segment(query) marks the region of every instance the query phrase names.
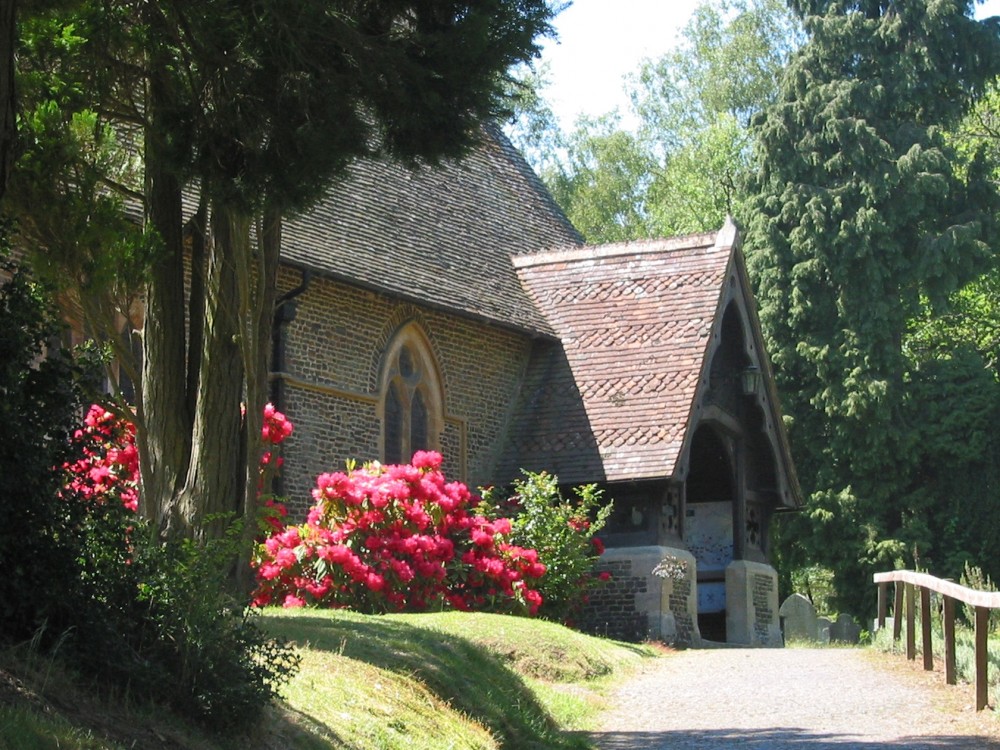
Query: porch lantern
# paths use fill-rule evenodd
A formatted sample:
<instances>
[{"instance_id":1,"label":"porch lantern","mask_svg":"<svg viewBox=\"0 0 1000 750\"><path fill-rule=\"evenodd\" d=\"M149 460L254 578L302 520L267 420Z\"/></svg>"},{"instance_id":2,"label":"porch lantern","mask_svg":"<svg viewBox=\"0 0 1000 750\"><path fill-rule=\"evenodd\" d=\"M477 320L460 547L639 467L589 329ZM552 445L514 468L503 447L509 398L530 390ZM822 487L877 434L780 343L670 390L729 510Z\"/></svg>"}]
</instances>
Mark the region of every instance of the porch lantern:
<instances>
[{"instance_id":1,"label":"porch lantern","mask_svg":"<svg viewBox=\"0 0 1000 750\"><path fill-rule=\"evenodd\" d=\"M742 391L744 395L751 395L756 394L760 383L761 374L759 368L755 365L750 365L741 372Z\"/></svg>"}]
</instances>

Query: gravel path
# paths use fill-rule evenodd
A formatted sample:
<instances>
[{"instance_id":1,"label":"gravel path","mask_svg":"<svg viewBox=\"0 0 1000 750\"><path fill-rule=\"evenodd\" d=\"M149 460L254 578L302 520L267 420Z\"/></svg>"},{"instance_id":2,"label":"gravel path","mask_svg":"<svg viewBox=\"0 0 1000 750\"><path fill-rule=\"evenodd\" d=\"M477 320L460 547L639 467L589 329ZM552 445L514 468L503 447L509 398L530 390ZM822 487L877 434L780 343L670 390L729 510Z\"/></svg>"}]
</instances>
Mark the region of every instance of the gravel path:
<instances>
[{"instance_id":1,"label":"gravel path","mask_svg":"<svg viewBox=\"0 0 1000 750\"><path fill-rule=\"evenodd\" d=\"M618 692L611 711L603 716L603 730L592 735L601 750L719 750L738 747L753 750L876 750L886 748L972 750L1000 749L1000 720L989 709L979 714L973 710L973 689L970 685L946 686L941 671L927 672L904 658L856 649L723 649L689 650L669 654L628 681Z\"/></svg>"}]
</instances>

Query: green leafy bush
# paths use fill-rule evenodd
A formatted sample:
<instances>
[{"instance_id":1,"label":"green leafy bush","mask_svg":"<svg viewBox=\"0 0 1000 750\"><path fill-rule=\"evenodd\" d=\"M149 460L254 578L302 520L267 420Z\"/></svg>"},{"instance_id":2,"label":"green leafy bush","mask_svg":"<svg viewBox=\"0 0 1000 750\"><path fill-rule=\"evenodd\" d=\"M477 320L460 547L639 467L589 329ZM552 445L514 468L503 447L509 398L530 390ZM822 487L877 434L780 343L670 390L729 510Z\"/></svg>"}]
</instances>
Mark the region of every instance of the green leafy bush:
<instances>
[{"instance_id":1,"label":"green leafy bush","mask_svg":"<svg viewBox=\"0 0 1000 750\"><path fill-rule=\"evenodd\" d=\"M234 523L228 537L201 544L188 540L161 541L151 527L136 516L138 473L132 425L100 407L92 406L73 440L80 447L78 460L66 465L69 477L61 491L65 503L86 508L79 529L81 539L78 576L79 614L70 642L83 669L111 688L169 706L213 729L230 729L252 722L279 685L293 674L299 659L288 647L269 638L257 628L245 600L229 591L229 573L239 553L240 525Z\"/></svg>"},{"instance_id":2,"label":"green leafy bush","mask_svg":"<svg viewBox=\"0 0 1000 750\"><path fill-rule=\"evenodd\" d=\"M605 524L612 510L612 502L602 506L602 491L595 485L586 485L574 488L575 499L565 499L559 488L558 477L544 472L536 473L524 472L525 478L514 481L510 492L501 492L494 488L483 492L483 512L493 517L510 516L512 525L510 536L511 543L537 551L541 562L546 566L546 573L536 584L543 601L538 614L547 619L571 623L586 602L589 592L607 580L607 574L594 575L594 567L603 551L603 545L596 535Z\"/></svg>"},{"instance_id":3,"label":"green leafy bush","mask_svg":"<svg viewBox=\"0 0 1000 750\"><path fill-rule=\"evenodd\" d=\"M998 590L990 576L983 571L980 567L973 565L966 560L960 580L961 586L981 591L994 592ZM989 614L989 631L992 635L1000 631L1000 610L993 609ZM975 623L975 607L963 603L962 607L963 615L968 625L974 627Z\"/></svg>"},{"instance_id":4,"label":"green leafy bush","mask_svg":"<svg viewBox=\"0 0 1000 750\"><path fill-rule=\"evenodd\" d=\"M0 286L0 431L0 504L5 513L0 530L0 557L6 565L0 580L0 644L32 640L43 649L56 645L83 675L107 693L166 704L217 729L238 727L250 722L297 665L297 657L289 648L268 638L254 623L252 613L227 590L227 575L236 553L231 539L202 547L186 541L163 543L135 515L134 447L130 435L107 411L91 408L85 425L79 426L81 369L51 345L59 340L60 327L42 292L22 270L5 266L12 279Z\"/></svg>"},{"instance_id":5,"label":"green leafy bush","mask_svg":"<svg viewBox=\"0 0 1000 750\"><path fill-rule=\"evenodd\" d=\"M266 636L255 624L255 613L225 589L226 574L238 548L237 534L202 546L188 540L165 543L150 542L144 526L136 526L132 532L143 530L143 535L132 547L132 556L125 569L118 569L122 582L103 605L104 620L89 620L82 628L80 643L90 643L85 655L88 667L112 685L127 686L133 694L167 705L213 729L234 729L253 722L279 686L295 673L299 658L289 647ZM112 588L106 585L101 588L106 593Z\"/></svg>"},{"instance_id":6,"label":"green leafy bush","mask_svg":"<svg viewBox=\"0 0 1000 750\"><path fill-rule=\"evenodd\" d=\"M59 502L60 474L55 468L72 457L69 437L75 425L80 402L76 385L78 372L68 357L60 355L49 348L60 336L55 317L38 288L26 274L7 264L0 271L13 276L0 287L0 413L0 501L5 520L0 526L0 560L4 560L4 575L0 577L0 642L10 643L30 638L40 630L54 638L73 622L74 573L80 539L73 531L79 520L79 509ZM4 241L7 227L0 225L0 244Z\"/></svg>"}]
</instances>

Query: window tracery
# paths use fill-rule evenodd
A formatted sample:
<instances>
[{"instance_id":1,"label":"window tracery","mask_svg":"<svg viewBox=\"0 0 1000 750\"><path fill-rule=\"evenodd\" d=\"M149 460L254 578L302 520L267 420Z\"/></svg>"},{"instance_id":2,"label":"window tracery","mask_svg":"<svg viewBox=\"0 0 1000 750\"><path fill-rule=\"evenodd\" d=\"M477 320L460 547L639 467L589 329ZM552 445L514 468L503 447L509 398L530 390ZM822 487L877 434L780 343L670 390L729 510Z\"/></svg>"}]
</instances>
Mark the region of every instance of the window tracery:
<instances>
[{"instance_id":1,"label":"window tracery","mask_svg":"<svg viewBox=\"0 0 1000 750\"><path fill-rule=\"evenodd\" d=\"M414 322L400 330L391 341L384 356L381 383L382 460L388 464L408 462L417 450L438 450L443 421L442 408L443 401L436 363L426 338L420 328Z\"/></svg>"}]
</instances>

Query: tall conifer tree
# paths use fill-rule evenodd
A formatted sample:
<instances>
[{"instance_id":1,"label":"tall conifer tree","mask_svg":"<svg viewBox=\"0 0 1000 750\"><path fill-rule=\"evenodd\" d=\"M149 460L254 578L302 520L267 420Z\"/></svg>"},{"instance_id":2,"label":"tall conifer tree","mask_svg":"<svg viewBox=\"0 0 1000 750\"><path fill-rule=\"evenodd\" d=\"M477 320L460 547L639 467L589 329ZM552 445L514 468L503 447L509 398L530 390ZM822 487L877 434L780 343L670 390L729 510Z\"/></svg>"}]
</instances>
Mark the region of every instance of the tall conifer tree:
<instances>
[{"instance_id":1,"label":"tall conifer tree","mask_svg":"<svg viewBox=\"0 0 1000 750\"><path fill-rule=\"evenodd\" d=\"M936 301L993 264L997 194L976 166L960 173L941 131L957 121L1000 69L1000 43L995 25L972 20L972 2L957 0L792 0L808 35L783 78L780 101L757 120L758 170L749 236L750 267L757 285L762 319L783 391L800 476L809 498L806 510L792 529L800 551L836 570L839 603L860 613L871 600L870 573L875 567L914 563L929 540L924 511L909 492L917 478L922 412L912 397L912 380L902 348L907 325L925 299Z\"/></svg>"}]
</instances>

